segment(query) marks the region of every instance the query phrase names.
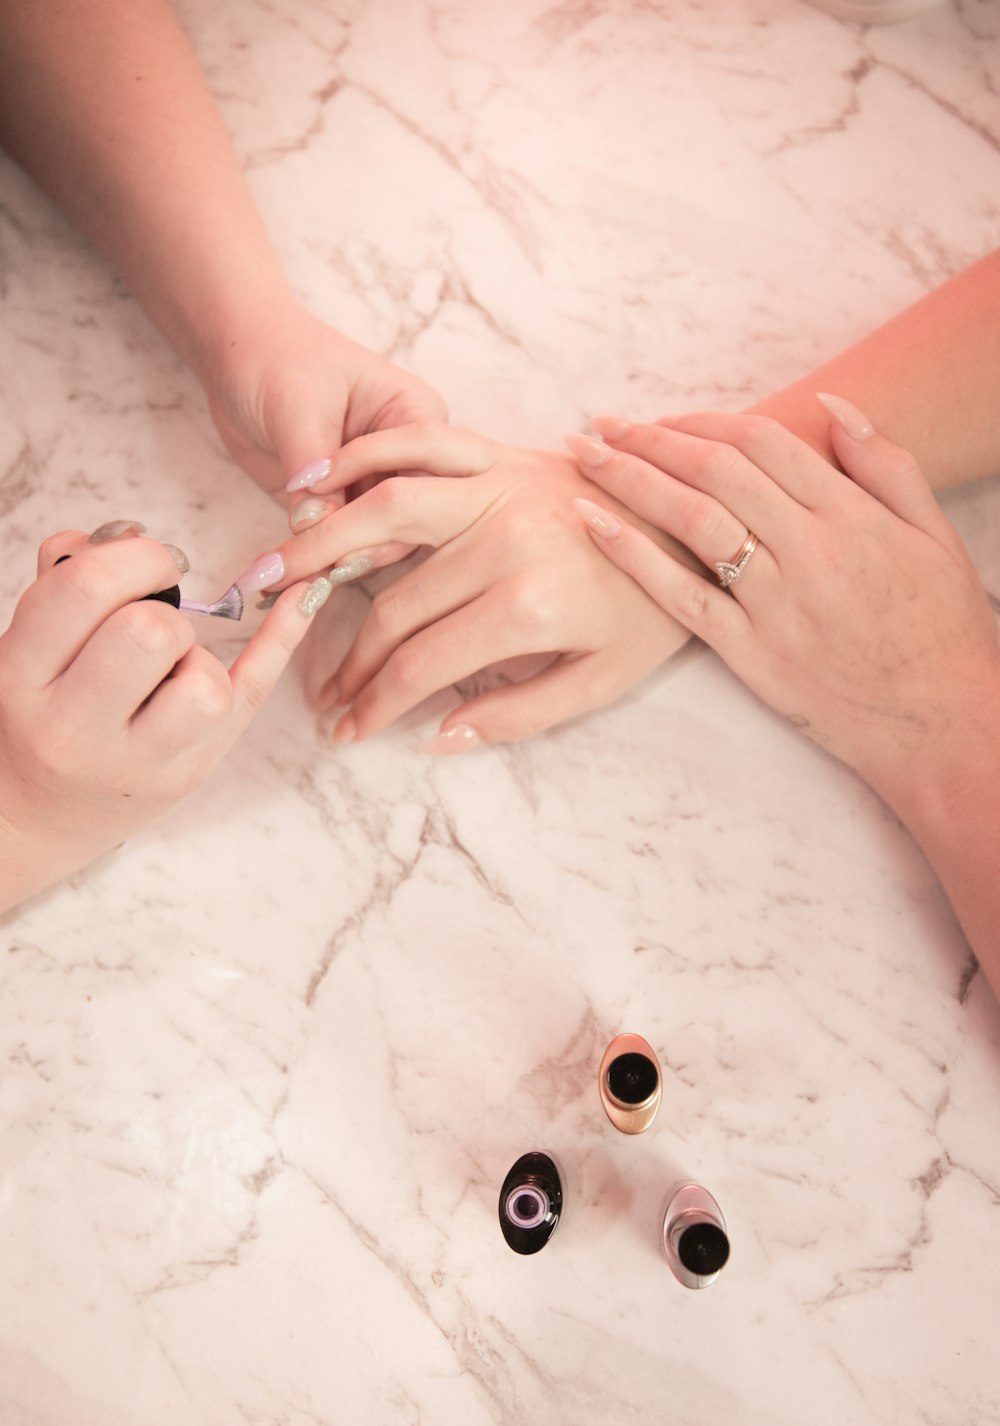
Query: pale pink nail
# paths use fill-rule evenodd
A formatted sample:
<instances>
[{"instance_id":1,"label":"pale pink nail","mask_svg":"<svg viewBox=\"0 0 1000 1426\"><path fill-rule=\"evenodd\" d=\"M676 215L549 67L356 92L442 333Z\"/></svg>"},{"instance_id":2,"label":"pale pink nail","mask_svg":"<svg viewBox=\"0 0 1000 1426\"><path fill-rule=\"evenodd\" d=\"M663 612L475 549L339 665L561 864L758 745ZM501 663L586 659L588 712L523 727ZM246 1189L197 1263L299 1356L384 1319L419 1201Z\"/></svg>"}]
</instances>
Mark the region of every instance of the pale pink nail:
<instances>
[{"instance_id":1,"label":"pale pink nail","mask_svg":"<svg viewBox=\"0 0 1000 1426\"><path fill-rule=\"evenodd\" d=\"M874 427L868 417L857 407L842 397L818 392L817 398L852 439L860 441L870 438L874 433Z\"/></svg>"},{"instance_id":2,"label":"pale pink nail","mask_svg":"<svg viewBox=\"0 0 1000 1426\"><path fill-rule=\"evenodd\" d=\"M607 440L620 440L630 431L632 424L622 418L615 416L598 416L589 418L587 424L596 432Z\"/></svg>"},{"instance_id":3,"label":"pale pink nail","mask_svg":"<svg viewBox=\"0 0 1000 1426\"><path fill-rule=\"evenodd\" d=\"M575 497L573 503L588 525L601 537L608 540L616 538L620 534L621 528L621 522L608 511L588 500L581 497Z\"/></svg>"},{"instance_id":4,"label":"pale pink nail","mask_svg":"<svg viewBox=\"0 0 1000 1426\"><path fill-rule=\"evenodd\" d=\"M286 486L286 491L290 493L313 486L328 477L332 471L332 462L328 457L310 463L293 475Z\"/></svg>"},{"instance_id":5,"label":"pale pink nail","mask_svg":"<svg viewBox=\"0 0 1000 1426\"><path fill-rule=\"evenodd\" d=\"M279 552L271 552L261 556L235 581L235 585L245 594L270 587L283 579L285 572L284 560Z\"/></svg>"},{"instance_id":6,"label":"pale pink nail","mask_svg":"<svg viewBox=\"0 0 1000 1426\"><path fill-rule=\"evenodd\" d=\"M586 435L573 433L563 437L565 444L578 461L580 465L586 468L596 468L604 464L613 453L610 447L603 442Z\"/></svg>"},{"instance_id":7,"label":"pale pink nail","mask_svg":"<svg viewBox=\"0 0 1000 1426\"><path fill-rule=\"evenodd\" d=\"M452 756L465 753L482 746L483 742L476 730L468 724L457 723L418 744L418 751L439 756Z\"/></svg>"}]
</instances>

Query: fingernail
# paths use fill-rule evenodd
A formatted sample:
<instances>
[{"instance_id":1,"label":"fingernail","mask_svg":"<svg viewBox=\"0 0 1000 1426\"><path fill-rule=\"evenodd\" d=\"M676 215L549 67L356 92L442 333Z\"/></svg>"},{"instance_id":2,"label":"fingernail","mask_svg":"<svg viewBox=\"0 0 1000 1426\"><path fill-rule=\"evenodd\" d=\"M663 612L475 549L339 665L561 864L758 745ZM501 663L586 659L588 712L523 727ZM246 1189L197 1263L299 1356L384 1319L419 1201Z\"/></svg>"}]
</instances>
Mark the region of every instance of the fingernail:
<instances>
[{"instance_id":1,"label":"fingernail","mask_svg":"<svg viewBox=\"0 0 1000 1426\"><path fill-rule=\"evenodd\" d=\"M866 440L874 434L874 428L868 417L857 407L843 398L825 393L816 393L818 399L847 433L853 438L860 441Z\"/></svg>"},{"instance_id":2,"label":"fingernail","mask_svg":"<svg viewBox=\"0 0 1000 1426\"><path fill-rule=\"evenodd\" d=\"M418 751L437 756L450 756L465 753L483 745L483 741L477 732L470 724L458 723L421 742L418 746Z\"/></svg>"},{"instance_id":3,"label":"fingernail","mask_svg":"<svg viewBox=\"0 0 1000 1426\"><path fill-rule=\"evenodd\" d=\"M357 728L353 715L348 713L339 720L333 729L332 740L337 746L344 746L355 740L357 733Z\"/></svg>"},{"instance_id":4,"label":"fingernail","mask_svg":"<svg viewBox=\"0 0 1000 1426\"><path fill-rule=\"evenodd\" d=\"M97 544L118 539L134 537L146 533L147 527L140 522L133 520L114 520L101 525L89 536L88 543Z\"/></svg>"},{"instance_id":5,"label":"fingernail","mask_svg":"<svg viewBox=\"0 0 1000 1426\"><path fill-rule=\"evenodd\" d=\"M565 444L581 465L587 468L596 468L604 464L613 453L610 447L603 442L586 435L572 433L563 437Z\"/></svg>"},{"instance_id":6,"label":"fingernail","mask_svg":"<svg viewBox=\"0 0 1000 1426\"><path fill-rule=\"evenodd\" d=\"M164 547L170 554L173 559L178 572L182 575L190 571L190 563L185 553L177 546L170 544L165 544Z\"/></svg>"},{"instance_id":7,"label":"fingernail","mask_svg":"<svg viewBox=\"0 0 1000 1426\"><path fill-rule=\"evenodd\" d=\"M325 603L332 592L333 587L329 579L323 576L319 576L310 583L300 598L297 606L299 613L308 618L314 615Z\"/></svg>"},{"instance_id":8,"label":"fingernail","mask_svg":"<svg viewBox=\"0 0 1000 1426\"><path fill-rule=\"evenodd\" d=\"M606 510L592 502L582 497L575 497L573 503L588 525L601 537L608 540L616 538L621 532L621 523L616 517Z\"/></svg>"},{"instance_id":9,"label":"fingernail","mask_svg":"<svg viewBox=\"0 0 1000 1426\"><path fill-rule=\"evenodd\" d=\"M312 527L324 517L332 507L330 503L318 497L311 497L295 507L289 514L289 525L293 533Z\"/></svg>"},{"instance_id":10,"label":"fingernail","mask_svg":"<svg viewBox=\"0 0 1000 1426\"><path fill-rule=\"evenodd\" d=\"M286 491L290 493L313 486L326 478L332 471L332 462L328 457L312 462L301 469L290 479L286 486Z\"/></svg>"},{"instance_id":11,"label":"fingernail","mask_svg":"<svg viewBox=\"0 0 1000 1426\"><path fill-rule=\"evenodd\" d=\"M284 577L285 569L284 560L279 552L270 552L260 557L238 577L235 583L245 594L266 588L278 582Z\"/></svg>"},{"instance_id":12,"label":"fingernail","mask_svg":"<svg viewBox=\"0 0 1000 1426\"><path fill-rule=\"evenodd\" d=\"M367 554L362 553L352 556L333 566L328 573L327 578L334 585L343 584L360 577L370 572L373 566L373 559Z\"/></svg>"},{"instance_id":13,"label":"fingernail","mask_svg":"<svg viewBox=\"0 0 1000 1426\"><path fill-rule=\"evenodd\" d=\"M587 419L589 427L608 440L618 440L624 437L631 429L632 423L615 416L598 416Z\"/></svg>"}]
</instances>

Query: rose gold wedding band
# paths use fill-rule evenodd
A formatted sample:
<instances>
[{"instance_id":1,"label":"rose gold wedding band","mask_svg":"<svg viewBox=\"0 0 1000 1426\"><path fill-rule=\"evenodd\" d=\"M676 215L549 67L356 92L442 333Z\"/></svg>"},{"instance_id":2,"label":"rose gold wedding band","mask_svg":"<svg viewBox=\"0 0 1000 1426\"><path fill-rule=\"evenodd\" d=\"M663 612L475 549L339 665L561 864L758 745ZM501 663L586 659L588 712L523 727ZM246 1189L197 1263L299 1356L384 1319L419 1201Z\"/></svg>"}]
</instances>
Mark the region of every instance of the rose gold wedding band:
<instances>
[{"instance_id":1,"label":"rose gold wedding band","mask_svg":"<svg viewBox=\"0 0 1000 1426\"><path fill-rule=\"evenodd\" d=\"M721 587L725 589L738 582L742 575L744 569L758 546L758 537L752 532L748 531L747 537L731 561L716 562L715 567Z\"/></svg>"}]
</instances>

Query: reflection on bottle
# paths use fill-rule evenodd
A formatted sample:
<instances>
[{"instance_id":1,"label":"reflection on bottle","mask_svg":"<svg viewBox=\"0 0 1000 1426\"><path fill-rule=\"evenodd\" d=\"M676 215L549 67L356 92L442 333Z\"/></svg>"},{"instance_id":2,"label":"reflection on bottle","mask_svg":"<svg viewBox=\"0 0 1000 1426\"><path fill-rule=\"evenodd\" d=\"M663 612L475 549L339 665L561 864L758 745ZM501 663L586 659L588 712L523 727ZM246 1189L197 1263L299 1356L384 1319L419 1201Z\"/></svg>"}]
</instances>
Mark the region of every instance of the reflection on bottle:
<instances>
[{"instance_id":1,"label":"reflection on bottle","mask_svg":"<svg viewBox=\"0 0 1000 1426\"><path fill-rule=\"evenodd\" d=\"M684 1183L672 1191L665 1213L662 1232L662 1242L667 1261L675 1277L687 1288L698 1289L710 1286L727 1262L730 1254L730 1246L722 1213L714 1198L704 1188L692 1183Z\"/></svg>"},{"instance_id":2,"label":"reflection on bottle","mask_svg":"<svg viewBox=\"0 0 1000 1426\"><path fill-rule=\"evenodd\" d=\"M520 1156L506 1176L499 1196L499 1217L504 1239L514 1252L524 1255L536 1253L545 1246L558 1224L563 1198L560 1176L553 1160L544 1153L533 1151Z\"/></svg>"}]
</instances>

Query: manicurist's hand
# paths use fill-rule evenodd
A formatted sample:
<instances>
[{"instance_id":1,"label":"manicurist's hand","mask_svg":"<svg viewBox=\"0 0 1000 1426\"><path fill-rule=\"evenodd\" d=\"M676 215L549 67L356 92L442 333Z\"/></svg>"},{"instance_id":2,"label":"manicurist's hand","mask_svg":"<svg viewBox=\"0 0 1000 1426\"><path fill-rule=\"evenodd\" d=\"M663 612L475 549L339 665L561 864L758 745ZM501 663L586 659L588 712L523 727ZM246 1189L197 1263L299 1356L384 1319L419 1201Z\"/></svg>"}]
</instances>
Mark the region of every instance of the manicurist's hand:
<instances>
[{"instance_id":1,"label":"manicurist's hand","mask_svg":"<svg viewBox=\"0 0 1000 1426\"><path fill-rule=\"evenodd\" d=\"M425 382L335 330L280 291L255 307L249 305L231 325L202 370L213 418L230 453L257 482L272 493L281 495L291 481L299 504L308 498L310 486L320 481L331 495L343 488L326 477L334 470L332 460L343 444L359 436L423 420L443 421L447 416L443 398Z\"/></svg>"},{"instance_id":2,"label":"manicurist's hand","mask_svg":"<svg viewBox=\"0 0 1000 1426\"><path fill-rule=\"evenodd\" d=\"M592 503L578 507L597 547L672 616L713 648L748 686L823 747L855 769L899 813L933 863L996 990L1000 984L1000 896L995 860L1000 841L1000 654L996 616L961 540L941 511L913 458L881 437L862 413L839 398L825 398L834 416L829 439L847 477L782 427L767 418L708 414L655 425L601 423L615 452L590 474L619 504L614 512ZM710 568L720 564L727 588L678 564L620 514L621 503L682 541Z\"/></svg>"},{"instance_id":3,"label":"manicurist's hand","mask_svg":"<svg viewBox=\"0 0 1000 1426\"><path fill-rule=\"evenodd\" d=\"M84 866L174 805L212 771L271 690L308 626L308 615L300 611L303 588L289 589L230 668L195 643L191 618L162 602L143 600L143 595L176 584L178 568L166 547L138 536L94 545L78 531L52 536L39 550L38 577L18 602L11 624L0 638L0 911Z\"/></svg>"},{"instance_id":4,"label":"manicurist's hand","mask_svg":"<svg viewBox=\"0 0 1000 1426\"><path fill-rule=\"evenodd\" d=\"M593 548L571 505L573 497L597 493L565 456L506 447L474 434L425 422L353 441L340 453L327 480L313 488L320 493L405 467L429 473L385 479L341 509L329 512L280 548L288 580L341 564L333 578L362 574L415 545L432 546L434 553L380 592L344 661L328 674L320 705L346 705L333 735L339 743L371 735L432 694L491 665L525 655L550 656L546 667L523 681L481 693L451 711L430 751L462 751L479 743L525 738L569 717L610 702L674 651L687 636L632 580L618 572ZM323 657L316 640L309 658Z\"/></svg>"}]
</instances>

